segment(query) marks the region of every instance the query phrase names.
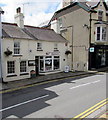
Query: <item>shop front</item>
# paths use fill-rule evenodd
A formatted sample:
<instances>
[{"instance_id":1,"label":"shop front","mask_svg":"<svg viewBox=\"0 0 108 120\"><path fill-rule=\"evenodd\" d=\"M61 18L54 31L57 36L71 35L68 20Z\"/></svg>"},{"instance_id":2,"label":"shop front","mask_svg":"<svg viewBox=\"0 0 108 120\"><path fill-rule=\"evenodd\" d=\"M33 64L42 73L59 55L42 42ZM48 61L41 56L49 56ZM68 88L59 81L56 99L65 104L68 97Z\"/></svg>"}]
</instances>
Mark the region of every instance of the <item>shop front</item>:
<instances>
[{"instance_id":1,"label":"shop front","mask_svg":"<svg viewBox=\"0 0 108 120\"><path fill-rule=\"evenodd\" d=\"M89 52L89 69L96 69L108 66L108 45L92 45L90 46L94 48L94 51L93 52Z\"/></svg>"},{"instance_id":2,"label":"shop front","mask_svg":"<svg viewBox=\"0 0 108 120\"><path fill-rule=\"evenodd\" d=\"M38 66L39 70L38 68L39 72L40 73L51 72L55 71L60 70L60 56L39 56L37 57L38 59Z\"/></svg>"}]
</instances>

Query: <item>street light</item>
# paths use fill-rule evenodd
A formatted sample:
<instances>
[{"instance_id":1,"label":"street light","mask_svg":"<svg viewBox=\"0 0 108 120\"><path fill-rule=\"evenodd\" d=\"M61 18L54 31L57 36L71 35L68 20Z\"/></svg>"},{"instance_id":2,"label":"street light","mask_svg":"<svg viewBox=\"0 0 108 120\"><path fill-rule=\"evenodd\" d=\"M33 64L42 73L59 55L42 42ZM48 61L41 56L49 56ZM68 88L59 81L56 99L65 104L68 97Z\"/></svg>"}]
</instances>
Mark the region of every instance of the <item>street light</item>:
<instances>
[{"instance_id":1,"label":"street light","mask_svg":"<svg viewBox=\"0 0 108 120\"><path fill-rule=\"evenodd\" d=\"M0 82L2 82L2 27L1 18L1 14L4 14L4 12L0 6Z\"/></svg>"}]
</instances>

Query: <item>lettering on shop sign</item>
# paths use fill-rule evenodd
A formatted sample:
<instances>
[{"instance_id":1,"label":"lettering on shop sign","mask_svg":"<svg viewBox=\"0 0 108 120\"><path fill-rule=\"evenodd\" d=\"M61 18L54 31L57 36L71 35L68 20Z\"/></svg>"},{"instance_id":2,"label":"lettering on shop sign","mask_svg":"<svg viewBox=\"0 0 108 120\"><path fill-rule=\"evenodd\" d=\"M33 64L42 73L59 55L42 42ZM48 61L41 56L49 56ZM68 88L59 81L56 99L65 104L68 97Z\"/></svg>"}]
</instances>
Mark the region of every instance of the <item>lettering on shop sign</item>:
<instances>
[{"instance_id":1,"label":"lettering on shop sign","mask_svg":"<svg viewBox=\"0 0 108 120\"><path fill-rule=\"evenodd\" d=\"M61 53L59 51L56 51L52 52L47 52L46 55L59 55Z\"/></svg>"}]
</instances>

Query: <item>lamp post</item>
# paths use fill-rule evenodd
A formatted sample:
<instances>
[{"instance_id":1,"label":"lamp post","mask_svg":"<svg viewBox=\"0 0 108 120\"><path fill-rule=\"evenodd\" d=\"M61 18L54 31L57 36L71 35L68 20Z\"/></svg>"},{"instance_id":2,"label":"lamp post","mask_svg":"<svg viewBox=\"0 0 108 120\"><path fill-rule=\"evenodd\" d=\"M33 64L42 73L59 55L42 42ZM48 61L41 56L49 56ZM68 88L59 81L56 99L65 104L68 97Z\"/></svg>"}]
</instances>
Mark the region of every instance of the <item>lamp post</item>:
<instances>
[{"instance_id":1,"label":"lamp post","mask_svg":"<svg viewBox=\"0 0 108 120\"><path fill-rule=\"evenodd\" d=\"M2 73L2 53L3 55L2 50L2 27L1 18L1 14L5 13L4 12L0 6L0 82L2 82L2 76L3 78Z\"/></svg>"}]
</instances>

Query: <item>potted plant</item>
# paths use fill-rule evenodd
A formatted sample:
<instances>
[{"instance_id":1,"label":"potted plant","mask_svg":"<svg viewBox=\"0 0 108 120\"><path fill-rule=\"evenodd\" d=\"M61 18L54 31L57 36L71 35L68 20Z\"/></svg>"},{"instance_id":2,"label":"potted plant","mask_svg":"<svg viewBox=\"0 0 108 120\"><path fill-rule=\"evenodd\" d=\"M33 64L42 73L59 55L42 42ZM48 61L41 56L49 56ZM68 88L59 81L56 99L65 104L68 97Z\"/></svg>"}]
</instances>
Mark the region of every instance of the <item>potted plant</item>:
<instances>
[{"instance_id":1,"label":"potted plant","mask_svg":"<svg viewBox=\"0 0 108 120\"><path fill-rule=\"evenodd\" d=\"M12 50L11 52L7 47L7 50L3 53L7 56L8 56L12 54Z\"/></svg>"}]
</instances>

